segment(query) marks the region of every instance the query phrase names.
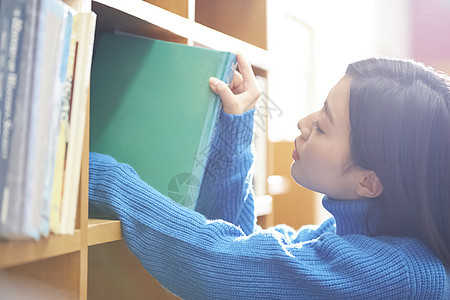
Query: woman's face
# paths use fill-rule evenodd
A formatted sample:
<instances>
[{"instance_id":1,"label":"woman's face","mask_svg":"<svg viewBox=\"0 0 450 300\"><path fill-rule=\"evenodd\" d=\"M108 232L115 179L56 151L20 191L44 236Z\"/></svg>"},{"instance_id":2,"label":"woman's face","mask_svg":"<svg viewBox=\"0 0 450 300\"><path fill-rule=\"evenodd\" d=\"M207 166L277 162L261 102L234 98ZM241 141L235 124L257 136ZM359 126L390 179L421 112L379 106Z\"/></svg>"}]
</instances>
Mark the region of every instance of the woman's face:
<instances>
[{"instance_id":1,"label":"woman's face","mask_svg":"<svg viewBox=\"0 0 450 300\"><path fill-rule=\"evenodd\" d=\"M322 109L313 113L302 119L298 123L298 127L302 134L295 139L295 148L293 152L294 161L291 166L291 174L294 180L299 184L309 189L326 194L331 197L339 199L356 199L358 196L355 190L355 183L359 180L357 172L353 167L347 172L343 172L347 164L350 150L349 141L350 130L349 115L349 95L351 78L344 76L330 91Z\"/></svg>"}]
</instances>

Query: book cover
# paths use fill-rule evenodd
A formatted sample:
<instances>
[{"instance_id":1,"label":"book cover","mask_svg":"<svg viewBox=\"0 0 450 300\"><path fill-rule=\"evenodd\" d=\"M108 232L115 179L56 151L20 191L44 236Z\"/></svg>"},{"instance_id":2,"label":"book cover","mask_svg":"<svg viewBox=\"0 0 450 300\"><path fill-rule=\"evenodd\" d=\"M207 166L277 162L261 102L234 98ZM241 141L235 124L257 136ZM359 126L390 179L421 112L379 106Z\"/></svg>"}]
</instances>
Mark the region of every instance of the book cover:
<instances>
[{"instance_id":1,"label":"book cover","mask_svg":"<svg viewBox=\"0 0 450 300\"><path fill-rule=\"evenodd\" d=\"M89 92L90 79L96 20L96 14L92 12L78 13L77 46L75 73L73 84L73 93L70 116L69 136L66 160L63 183L63 192L60 217L61 224L59 233L64 234L73 234L74 232L79 189L83 141Z\"/></svg>"},{"instance_id":2,"label":"book cover","mask_svg":"<svg viewBox=\"0 0 450 300\"><path fill-rule=\"evenodd\" d=\"M220 98L210 90L208 80L212 75L230 83L236 67L236 56L231 53L134 36L119 34L108 34L100 37L94 55L91 86L90 135L90 151L108 154L120 161L131 165L144 181L182 205L192 209L195 207L221 105Z\"/></svg>"}]
</instances>

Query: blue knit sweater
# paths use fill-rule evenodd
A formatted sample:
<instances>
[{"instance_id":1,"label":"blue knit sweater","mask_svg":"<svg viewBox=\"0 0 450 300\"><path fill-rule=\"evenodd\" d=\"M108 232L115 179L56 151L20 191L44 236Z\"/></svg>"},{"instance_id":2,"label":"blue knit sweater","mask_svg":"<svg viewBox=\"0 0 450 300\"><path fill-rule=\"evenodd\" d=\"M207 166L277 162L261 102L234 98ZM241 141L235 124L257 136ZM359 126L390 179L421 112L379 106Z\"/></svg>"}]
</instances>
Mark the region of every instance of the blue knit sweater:
<instances>
[{"instance_id":1,"label":"blue knit sweater","mask_svg":"<svg viewBox=\"0 0 450 300\"><path fill-rule=\"evenodd\" d=\"M366 220L366 213L370 206L370 200L351 201L333 200L327 197L323 197L323 206L334 215L318 227L304 227L297 231L283 225L264 230L256 226L254 214L251 167L253 159L251 144L254 110L240 115L221 114L197 204L196 211L185 209L143 182L130 166L117 162L109 156L94 153L90 153L89 192L91 216L106 216L121 219L123 235L129 248L148 271L170 291L186 299L411 299L449 299L450 295L446 273L441 261L419 241L414 239L385 236L370 237L367 230L375 224L375 220Z\"/></svg>"}]
</instances>

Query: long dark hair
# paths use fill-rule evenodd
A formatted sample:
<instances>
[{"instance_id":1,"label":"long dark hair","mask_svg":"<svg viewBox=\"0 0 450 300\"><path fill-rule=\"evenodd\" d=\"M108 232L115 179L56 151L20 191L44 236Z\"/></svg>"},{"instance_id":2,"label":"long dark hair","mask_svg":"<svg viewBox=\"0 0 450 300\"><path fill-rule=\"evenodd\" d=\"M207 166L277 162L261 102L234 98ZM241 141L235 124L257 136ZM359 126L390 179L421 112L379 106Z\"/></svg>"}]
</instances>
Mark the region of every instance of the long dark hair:
<instances>
[{"instance_id":1,"label":"long dark hair","mask_svg":"<svg viewBox=\"0 0 450 300\"><path fill-rule=\"evenodd\" d=\"M414 61L374 58L353 63L348 66L346 73L351 79L349 113L351 130L350 139L350 159L352 164L375 172L383 185L383 192L375 201L380 216L375 234L383 234L418 238L431 248L447 267L450 266L450 86L448 76Z\"/></svg>"}]
</instances>

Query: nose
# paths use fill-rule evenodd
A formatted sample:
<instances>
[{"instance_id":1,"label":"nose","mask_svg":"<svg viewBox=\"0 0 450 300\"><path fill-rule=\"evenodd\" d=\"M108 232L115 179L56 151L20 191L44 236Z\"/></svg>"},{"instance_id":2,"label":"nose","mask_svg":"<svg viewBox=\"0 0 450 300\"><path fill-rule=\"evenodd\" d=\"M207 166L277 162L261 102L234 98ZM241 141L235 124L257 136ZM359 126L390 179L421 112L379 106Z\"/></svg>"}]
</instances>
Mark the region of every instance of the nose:
<instances>
[{"instance_id":1,"label":"nose","mask_svg":"<svg viewBox=\"0 0 450 300\"><path fill-rule=\"evenodd\" d=\"M301 137L306 140L308 140L310 136L314 126L314 117L316 113L317 112L315 112L299 120L297 126L298 128L301 132Z\"/></svg>"}]
</instances>

